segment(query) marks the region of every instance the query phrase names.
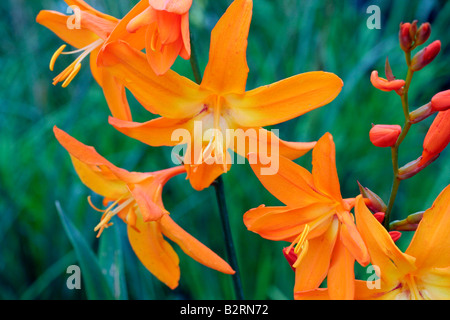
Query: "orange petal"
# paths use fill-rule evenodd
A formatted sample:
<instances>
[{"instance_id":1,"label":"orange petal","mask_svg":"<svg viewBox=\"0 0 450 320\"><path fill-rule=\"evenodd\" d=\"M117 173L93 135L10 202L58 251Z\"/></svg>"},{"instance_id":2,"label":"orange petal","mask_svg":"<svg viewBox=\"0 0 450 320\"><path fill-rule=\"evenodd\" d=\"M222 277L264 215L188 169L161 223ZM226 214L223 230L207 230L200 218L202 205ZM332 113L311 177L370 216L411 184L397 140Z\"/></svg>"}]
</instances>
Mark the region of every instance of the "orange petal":
<instances>
[{"instance_id":1,"label":"orange petal","mask_svg":"<svg viewBox=\"0 0 450 320\"><path fill-rule=\"evenodd\" d=\"M146 53L148 61L153 70L155 74L160 75L164 75L172 66L178 56L180 52L183 47L183 41L181 37L175 41L170 43L164 44L163 43L158 32L156 24L153 24L147 27L146 38ZM155 46L155 40L157 44Z\"/></svg>"},{"instance_id":2,"label":"orange petal","mask_svg":"<svg viewBox=\"0 0 450 320\"><path fill-rule=\"evenodd\" d=\"M257 208L249 210L244 216L244 222L249 231L257 233L262 237L270 240L279 241L293 241L300 233L303 229L305 224L309 224L323 217L329 216L334 213L334 207L324 204L319 203L300 208L278 207L267 207L261 206Z\"/></svg>"},{"instance_id":3,"label":"orange petal","mask_svg":"<svg viewBox=\"0 0 450 320\"><path fill-rule=\"evenodd\" d=\"M132 48L126 43L120 41L108 44L104 49L100 59L99 64L104 66L132 92L139 102L141 102L150 112L158 114L164 117L182 119L192 117L201 111L203 107L202 101L210 94L199 90L199 86L190 80L170 70L162 76L157 76L149 65L145 54L137 50Z\"/></svg>"},{"instance_id":4,"label":"orange petal","mask_svg":"<svg viewBox=\"0 0 450 320\"><path fill-rule=\"evenodd\" d=\"M132 117L126 94L125 87L116 79L105 69L101 67L102 75L102 86L103 92L112 116L121 120L130 121L132 120Z\"/></svg>"},{"instance_id":5,"label":"orange petal","mask_svg":"<svg viewBox=\"0 0 450 320\"><path fill-rule=\"evenodd\" d=\"M143 218L144 222L154 221L158 220L165 214L165 210L164 210L156 203L160 201L161 195L161 191L157 189L151 178L149 181L136 184L131 192L133 197L138 205Z\"/></svg>"},{"instance_id":6,"label":"orange petal","mask_svg":"<svg viewBox=\"0 0 450 320\"><path fill-rule=\"evenodd\" d=\"M69 29L67 26L68 16L67 16L55 11L43 10L37 15L36 21L40 24L46 27L56 34L60 38L65 42L76 48L83 48L94 42L100 37L90 30L84 28L76 29Z\"/></svg>"},{"instance_id":7,"label":"orange petal","mask_svg":"<svg viewBox=\"0 0 450 320\"><path fill-rule=\"evenodd\" d=\"M91 52L89 58L90 60L90 64L91 72L94 78L101 87L103 83L102 76L103 78L102 71L97 65L97 60L101 47L98 47Z\"/></svg>"},{"instance_id":8,"label":"orange petal","mask_svg":"<svg viewBox=\"0 0 450 320\"><path fill-rule=\"evenodd\" d=\"M357 229L353 219L349 212L344 212L338 215L342 223L341 228L340 235L340 239L344 245L349 251L352 256L363 266L367 266L370 262L370 257L368 251L364 242L362 238Z\"/></svg>"},{"instance_id":9,"label":"orange petal","mask_svg":"<svg viewBox=\"0 0 450 320\"><path fill-rule=\"evenodd\" d=\"M204 265L215 270L228 274L233 274L236 272L229 266L230 265L208 248L184 230L172 220L168 214L164 214L160 221L161 229L165 236L166 236L179 245L183 251L195 260Z\"/></svg>"},{"instance_id":10,"label":"orange petal","mask_svg":"<svg viewBox=\"0 0 450 320\"><path fill-rule=\"evenodd\" d=\"M85 29L90 30L104 40L106 40L109 36L116 26L118 22L118 20L114 18L114 20L106 20L88 12L82 11L80 13L81 28Z\"/></svg>"},{"instance_id":11,"label":"orange petal","mask_svg":"<svg viewBox=\"0 0 450 320\"><path fill-rule=\"evenodd\" d=\"M184 45L180 53L180 55L182 58L187 60L190 59L191 53L190 33L189 20L189 13L187 13L181 16L181 33Z\"/></svg>"},{"instance_id":12,"label":"orange petal","mask_svg":"<svg viewBox=\"0 0 450 320\"><path fill-rule=\"evenodd\" d=\"M366 206L361 195L356 198L355 214L357 227L363 239L367 246L371 259L371 263L379 267L381 271L380 276L386 286L396 285L405 275L415 269L414 262L414 258L407 254L402 253L393 241L386 229L376 219Z\"/></svg>"},{"instance_id":13,"label":"orange petal","mask_svg":"<svg viewBox=\"0 0 450 320\"><path fill-rule=\"evenodd\" d=\"M161 10L174 13L181 14L188 12L191 7L192 3L192 0L148 0L148 3L156 10Z\"/></svg>"},{"instance_id":14,"label":"orange petal","mask_svg":"<svg viewBox=\"0 0 450 320\"><path fill-rule=\"evenodd\" d=\"M95 192L110 199L116 199L128 193L128 189L126 183L117 177L111 170L127 173L127 171L116 167L111 163L97 153L93 147L87 146L78 141L63 131L54 126L54 133L57 139L60 143L69 153L75 168L80 178L85 185Z\"/></svg>"},{"instance_id":15,"label":"orange petal","mask_svg":"<svg viewBox=\"0 0 450 320\"><path fill-rule=\"evenodd\" d=\"M396 296L401 293L401 287L395 288L394 286L390 287L382 287L378 288L371 285L369 286L367 281L355 280L355 294L354 299L357 300L395 300Z\"/></svg>"},{"instance_id":16,"label":"orange petal","mask_svg":"<svg viewBox=\"0 0 450 320\"><path fill-rule=\"evenodd\" d=\"M156 16L158 28L158 32L160 40L163 45L167 44L172 43L181 38L181 16L173 13L161 11L157 11Z\"/></svg>"},{"instance_id":17,"label":"orange petal","mask_svg":"<svg viewBox=\"0 0 450 320\"><path fill-rule=\"evenodd\" d=\"M281 140L271 131L261 128L248 128L244 130L235 130L234 136L236 139L233 149L236 153L246 158L249 153L261 154L263 151L265 155L273 157L278 157L278 154L291 160L297 159L313 149L317 142L292 142Z\"/></svg>"},{"instance_id":18,"label":"orange petal","mask_svg":"<svg viewBox=\"0 0 450 320\"><path fill-rule=\"evenodd\" d=\"M209 61L204 73L203 80L201 86L221 94L232 93L241 94L245 92L246 83L249 69L248 68L246 57L247 41L252 14L252 9L253 3L249 0L235 0L220 19L212 31L209 57ZM246 127L252 127L256 125L249 125Z\"/></svg>"},{"instance_id":19,"label":"orange petal","mask_svg":"<svg viewBox=\"0 0 450 320\"><path fill-rule=\"evenodd\" d=\"M67 4L69 6L74 6L79 7L81 11L88 12L98 17L103 19L117 22L116 18L109 15L103 13L97 10L82 0L64 0Z\"/></svg>"},{"instance_id":20,"label":"orange petal","mask_svg":"<svg viewBox=\"0 0 450 320\"><path fill-rule=\"evenodd\" d=\"M151 146L174 146L182 142L178 139L183 137L183 134L188 134L192 129L192 122L188 120L184 120L170 119L162 117L141 124L135 122L125 121L115 118L109 117L109 123L117 130L130 137L138 140ZM178 135L176 130L180 130Z\"/></svg>"},{"instance_id":21,"label":"orange petal","mask_svg":"<svg viewBox=\"0 0 450 320\"><path fill-rule=\"evenodd\" d=\"M337 241L333 252L330 267L328 272L327 283L330 298L334 300L353 300L355 288L354 287L355 276L354 271L354 265L355 259L350 253L341 241Z\"/></svg>"},{"instance_id":22,"label":"orange petal","mask_svg":"<svg viewBox=\"0 0 450 320\"><path fill-rule=\"evenodd\" d=\"M373 86L378 89L384 91L389 91L398 90L402 88L405 84L405 80L397 80L389 81L385 79L378 76L378 72L375 70L371 73L371 77L370 80Z\"/></svg>"},{"instance_id":23,"label":"orange petal","mask_svg":"<svg viewBox=\"0 0 450 320\"><path fill-rule=\"evenodd\" d=\"M244 95L229 95L227 98L231 107L231 114L236 122L245 127L255 127L273 125L290 120L329 103L335 99L340 92L343 85L342 79L331 73L321 72L310 72L297 75L266 86L249 91Z\"/></svg>"},{"instance_id":24,"label":"orange petal","mask_svg":"<svg viewBox=\"0 0 450 320\"><path fill-rule=\"evenodd\" d=\"M317 289L327 275L330 263L331 257L335 244L338 232L339 224L338 219L334 219L327 231L323 236L309 240L309 247L308 251L296 269L295 278L295 283L294 292L299 292Z\"/></svg>"},{"instance_id":25,"label":"orange petal","mask_svg":"<svg viewBox=\"0 0 450 320\"><path fill-rule=\"evenodd\" d=\"M441 268L450 266L450 238L448 235L450 228L450 185L443 190L433 203L432 207L425 211L423 218L419 225L409 246L405 253L416 257L416 265L423 268L432 267Z\"/></svg>"},{"instance_id":26,"label":"orange petal","mask_svg":"<svg viewBox=\"0 0 450 320\"><path fill-rule=\"evenodd\" d=\"M139 214L136 223L136 228L140 231L134 230L136 229L128 225L128 237L131 245L135 253L144 266L157 278L173 290L177 287L180 276L179 259L176 253L168 242L164 240L158 222L150 222L144 223Z\"/></svg>"},{"instance_id":27,"label":"orange petal","mask_svg":"<svg viewBox=\"0 0 450 320\"><path fill-rule=\"evenodd\" d=\"M200 191L204 189L209 187L217 178L225 172L223 164L208 164L204 163L198 164L186 164L187 176L192 186L195 190ZM229 164L227 167L229 168Z\"/></svg>"},{"instance_id":28,"label":"orange petal","mask_svg":"<svg viewBox=\"0 0 450 320\"><path fill-rule=\"evenodd\" d=\"M313 168L312 172L314 181L314 185L318 188L318 190L330 196L338 202L342 202L342 198L340 190L340 185L336 167L335 148L332 135L327 132L317 143L317 144L313 150Z\"/></svg>"},{"instance_id":29,"label":"orange petal","mask_svg":"<svg viewBox=\"0 0 450 320\"><path fill-rule=\"evenodd\" d=\"M328 289L324 288L320 288L318 289L306 291L302 291L294 292L294 299L297 300L330 300Z\"/></svg>"}]
</instances>

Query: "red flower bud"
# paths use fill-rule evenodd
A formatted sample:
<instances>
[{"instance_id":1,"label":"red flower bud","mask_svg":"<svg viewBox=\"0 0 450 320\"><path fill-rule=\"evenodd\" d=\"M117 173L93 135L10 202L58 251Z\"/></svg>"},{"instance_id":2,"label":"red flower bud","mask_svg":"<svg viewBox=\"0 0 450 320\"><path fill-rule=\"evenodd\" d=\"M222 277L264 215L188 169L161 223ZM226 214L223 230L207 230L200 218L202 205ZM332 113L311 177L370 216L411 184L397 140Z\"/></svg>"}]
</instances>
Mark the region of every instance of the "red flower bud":
<instances>
[{"instance_id":1,"label":"red flower bud","mask_svg":"<svg viewBox=\"0 0 450 320\"><path fill-rule=\"evenodd\" d=\"M400 233L402 232L396 231L390 231L389 234L394 242L398 241L400 238L402 234Z\"/></svg>"},{"instance_id":2,"label":"red flower bud","mask_svg":"<svg viewBox=\"0 0 450 320\"><path fill-rule=\"evenodd\" d=\"M399 37L400 47L405 51L410 51L414 39L411 35L410 31L411 27L411 23L401 23L400 26Z\"/></svg>"},{"instance_id":3,"label":"red flower bud","mask_svg":"<svg viewBox=\"0 0 450 320\"><path fill-rule=\"evenodd\" d=\"M402 131L402 128L398 125L375 125L370 131L369 136L370 134L370 140L375 146L380 147L390 147L394 146L398 138Z\"/></svg>"},{"instance_id":4,"label":"red flower bud","mask_svg":"<svg viewBox=\"0 0 450 320\"><path fill-rule=\"evenodd\" d=\"M415 46L418 46L426 42L430 36L431 32L431 27L429 23L427 22L428 23L423 23L417 31L416 36Z\"/></svg>"},{"instance_id":5,"label":"red flower bud","mask_svg":"<svg viewBox=\"0 0 450 320\"><path fill-rule=\"evenodd\" d=\"M450 110L439 112L430 127L425 137L423 145L422 162L426 162L435 157L439 155L447 146L450 142Z\"/></svg>"},{"instance_id":6,"label":"red flower bud","mask_svg":"<svg viewBox=\"0 0 450 320\"><path fill-rule=\"evenodd\" d=\"M405 84L405 80L394 80L390 81L386 79L378 77L378 73L375 69L371 74L371 76L370 80L373 86L378 89L384 91L392 91L401 89Z\"/></svg>"},{"instance_id":7,"label":"red flower bud","mask_svg":"<svg viewBox=\"0 0 450 320\"><path fill-rule=\"evenodd\" d=\"M418 123L419 122L427 118L437 112L435 111L437 110L432 110L431 102L413 111L409 114L410 119L409 119L412 124Z\"/></svg>"},{"instance_id":8,"label":"red flower bud","mask_svg":"<svg viewBox=\"0 0 450 320\"><path fill-rule=\"evenodd\" d=\"M450 107L450 90L446 90L438 93L431 99L431 108L435 111L445 111L449 109Z\"/></svg>"},{"instance_id":9,"label":"red flower bud","mask_svg":"<svg viewBox=\"0 0 450 320\"><path fill-rule=\"evenodd\" d=\"M378 212L374 214L374 216L377 220L378 221L381 223L383 223L385 215L385 213L383 212Z\"/></svg>"},{"instance_id":10,"label":"red flower bud","mask_svg":"<svg viewBox=\"0 0 450 320\"><path fill-rule=\"evenodd\" d=\"M411 69L414 71L418 71L420 70L427 65L432 62L439 53L441 48L441 43L438 39L417 53L413 58L411 62Z\"/></svg>"},{"instance_id":11,"label":"red flower bud","mask_svg":"<svg viewBox=\"0 0 450 320\"><path fill-rule=\"evenodd\" d=\"M387 208L386 204L383 201L378 195L366 187L364 187L357 181L360 191L360 192L363 197L364 198L370 200L366 204L369 209L373 212L379 212L377 213L385 212Z\"/></svg>"}]
</instances>

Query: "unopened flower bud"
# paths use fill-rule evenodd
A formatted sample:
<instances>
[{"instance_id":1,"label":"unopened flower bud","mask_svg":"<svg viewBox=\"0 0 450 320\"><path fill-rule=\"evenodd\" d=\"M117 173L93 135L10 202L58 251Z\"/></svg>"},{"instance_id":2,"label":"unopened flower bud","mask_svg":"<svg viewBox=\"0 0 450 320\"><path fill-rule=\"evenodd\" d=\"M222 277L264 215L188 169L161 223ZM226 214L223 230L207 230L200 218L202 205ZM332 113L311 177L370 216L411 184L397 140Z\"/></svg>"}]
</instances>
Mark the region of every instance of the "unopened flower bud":
<instances>
[{"instance_id":1,"label":"unopened flower bud","mask_svg":"<svg viewBox=\"0 0 450 320\"><path fill-rule=\"evenodd\" d=\"M409 30L410 36L413 41L415 41L417 30L418 29L417 26L418 21L416 20L414 20L413 23L411 23Z\"/></svg>"},{"instance_id":2,"label":"unopened flower bud","mask_svg":"<svg viewBox=\"0 0 450 320\"><path fill-rule=\"evenodd\" d=\"M435 111L445 111L449 109L450 109L450 90L446 90L438 93L431 99L431 108Z\"/></svg>"},{"instance_id":3,"label":"unopened flower bud","mask_svg":"<svg viewBox=\"0 0 450 320\"><path fill-rule=\"evenodd\" d=\"M439 155L447 146L450 142L450 110L439 112L430 127L428 131L424 140L422 157L424 162L434 157Z\"/></svg>"},{"instance_id":4,"label":"unopened flower bud","mask_svg":"<svg viewBox=\"0 0 450 320\"><path fill-rule=\"evenodd\" d=\"M394 146L398 138L402 131L402 128L398 125L376 125L371 128L369 135L370 135L370 140L375 146L380 147L390 147Z\"/></svg>"},{"instance_id":5,"label":"unopened flower bud","mask_svg":"<svg viewBox=\"0 0 450 320\"><path fill-rule=\"evenodd\" d=\"M386 205L380 197L375 193L369 189L365 187L364 187L358 182L359 187L362 197L369 200L369 203L367 203L367 207L372 211L377 213L381 213L386 211L387 207Z\"/></svg>"},{"instance_id":6,"label":"unopened flower bud","mask_svg":"<svg viewBox=\"0 0 450 320\"><path fill-rule=\"evenodd\" d=\"M432 62L439 53L441 48L441 43L438 39L417 53L413 58L411 62L411 69L414 71L418 71L425 67L427 65Z\"/></svg>"},{"instance_id":7,"label":"unopened flower bud","mask_svg":"<svg viewBox=\"0 0 450 320\"><path fill-rule=\"evenodd\" d=\"M371 74L371 76L370 80L373 86L378 89L384 91L393 91L401 89L405 84L405 80L394 80L390 81L386 79L382 78L378 76L378 71L374 70Z\"/></svg>"},{"instance_id":8,"label":"unopened flower bud","mask_svg":"<svg viewBox=\"0 0 450 320\"><path fill-rule=\"evenodd\" d=\"M422 24L417 31L416 36L415 46L418 46L426 42L430 36L431 32L431 27L429 23L428 22Z\"/></svg>"},{"instance_id":9,"label":"unopened flower bud","mask_svg":"<svg viewBox=\"0 0 450 320\"><path fill-rule=\"evenodd\" d=\"M383 212L378 212L373 215L377 220L378 222L383 223L385 215L385 213Z\"/></svg>"},{"instance_id":10,"label":"unopened flower bud","mask_svg":"<svg viewBox=\"0 0 450 320\"><path fill-rule=\"evenodd\" d=\"M400 231L416 231L417 228L423 217L424 211L416 213L410 215L405 219L401 220L397 220L390 223L389 227L391 230Z\"/></svg>"},{"instance_id":11,"label":"unopened flower bud","mask_svg":"<svg viewBox=\"0 0 450 320\"><path fill-rule=\"evenodd\" d=\"M402 234L400 233L402 232L396 231L390 231L389 234L394 242L398 241L400 238Z\"/></svg>"},{"instance_id":12,"label":"unopened flower bud","mask_svg":"<svg viewBox=\"0 0 450 320\"><path fill-rule=\"evenodd\" d=\"M411 112L410 111L409 118L410 122L413 124L417 123L427 118L435 113L436 111L432 109L431 104L431 102L427 104Z\"/></svg>"},{"instance_id":13,"label":"unopened flower bud","mask_svg":"<svg viewBox=\"0 0 450 320\"><path fill-rule=\"evenodd\" d=\"M399 38L400 46L403 50L407 52L411 49L413 41L414 38L412 37L410 33L411 25L410 23L401 23L400 25Z\"/></svg>"}]
</instances>

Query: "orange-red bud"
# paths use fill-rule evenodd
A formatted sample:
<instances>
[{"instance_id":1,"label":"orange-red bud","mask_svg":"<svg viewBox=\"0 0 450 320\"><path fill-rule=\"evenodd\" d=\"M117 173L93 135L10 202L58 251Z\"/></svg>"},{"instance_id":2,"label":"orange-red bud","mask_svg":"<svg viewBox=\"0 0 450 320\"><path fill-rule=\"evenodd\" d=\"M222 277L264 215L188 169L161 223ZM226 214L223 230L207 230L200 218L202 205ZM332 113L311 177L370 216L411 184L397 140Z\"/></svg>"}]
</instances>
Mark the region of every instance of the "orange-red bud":
<instances>
[{"instance_id":1,"label":"orange-red bud","mask_svg":"<svg viewBox=\"0 0 450 320\"><path fill-rule=\"evenodd\" d=\"M409 23L401 23L400 26L399 36L400 46L404 51L410 51L414 38L411 34L410 30L411 28L411 24Z\"/></svg>"},{"instance_id":2,"label":"orange-red bud","mask_svg":"<svg viewBox=\"0 0 450 320\"><path fill-rule=\"evenodd\" d=\"M385 215L385 213L383 212L378 212L374 214L374 216L377 220L378 222L383 223Z\"/></svg>"},{"instance_id":3,"label":"orange-red bud","mask_svg":"<svg viewBox=\"0 0 450 320\"><path fill-rule=\"evenodd\" d=\"M427 22L425 23L423 23L417 31L416 36L415 46L421 45L422 44L426 42L430 36L431 32L431 27L429 23Z\"/></svg>"},{"instance_id":4,"label":"orange-red bud","mask_svg":"<svg viewBox=\"0 0 450 320\"><path fill-rule=\"evenodd\" d=\"M387 208L386 204L383 201L378 195L366 187L364 187L357 181L360 191L360 192L363 197L364 198L369 200L370 201L366 204L369 209L373 212L385 212Z\"/></svg>"},{"instance_id":5,"label":"orange-red bud","mask_svg":"<svg viewBox=\"0 0 450 320\"><path fill-rule=\"evenodd\" d=\"M402 232L396 231L390 231L389 234L394 242L398 241L400 238L402 234L400 233Z\"/></svg>"},{"instance_id":6,"label":"orange-red bud","mask_svg":"<svg viewBox=\"0 0 450 320\"><path fill-rule=\"evenodd\" d=\"M436 111L432 109L431 104L431 102L409 113L410 122L413 124L417 123L427 118L435 113L436 113Z\"/></svg>"},{"instance_id":7,"label":"orange-red bud","mask_svg":"<svg viewBox=\"0 0 450 320\"><path fill-rule=\"evenodd\" d=\"M405 80L394 80L390 81L386 79L382 78L378 76L378 71L374 70L371 74L371 76L370 80L373 86L378 89L384 91L392 91L401 89L405 84Z\"/></svg>"},{"instance_id":8,"label":"orange-red bud","mask_svg":"<svg viewBox=\"0 0 450 320\"><path fill-rule=\"evenodd\" d=\"M439 112L430 127L424 140L422 157L424 162L434 157L439 155L447 146L450 142L450 110Z\"/></svg>"},{"instance_id":9,"label":"orange-red bud","mask_svg":"<svg viewBox=\"0 0 450 320\"><path fill-rule=\"evenodd\" d=\"M435 111L445 111L449 109L450 109L450 90L446 90L438 93L431 99L431 108Z\"/></svg>"},{"instance_id":10,"label":"orange-red bud","mask_svg":"<svg viewBox=\"0 0 450 320\"><path fill-rule=\"evenodd\" d=\"M380 147L390 147L394 146L398 138L402 131L402 128L398 125L376 125L371 128L369 135L370 135L370 140L375 146Z\"/></svg>"},{"instance_id":11,"label":"orange-red bud","mask_svg":"<svg viewBox=\"0 0 450 320\"><path fill-rule=\"evenodd\" d=\"M418 71L420 70L427 65L432 62L439 53L441 48L441 43L438 39L417 53L413 58L411 62L411 69L414 71Z\"/></svg>"}]
</instances>

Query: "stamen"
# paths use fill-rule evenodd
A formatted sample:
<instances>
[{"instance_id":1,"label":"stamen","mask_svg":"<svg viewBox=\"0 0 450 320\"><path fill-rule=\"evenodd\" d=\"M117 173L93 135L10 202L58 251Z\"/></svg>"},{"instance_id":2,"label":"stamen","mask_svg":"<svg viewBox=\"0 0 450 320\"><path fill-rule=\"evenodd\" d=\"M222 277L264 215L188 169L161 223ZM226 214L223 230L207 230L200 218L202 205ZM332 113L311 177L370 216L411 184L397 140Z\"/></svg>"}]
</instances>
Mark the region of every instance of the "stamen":
<instances>
[{"instance_id":1,"label":"stamen","mask_svg":"<svg viewBox=\"0 0 450 320\"><path fill-rule=\"evenodd\" d=\"M105 210L105 214L101 221L94 229L94 231L98 231L101 228L105 226L105 224L108 224L112 217L116 215L125 208L133 201L134 201L134 198L130 197L129 199L117 207L113 210L112 209L121 199L118 200Z\"/></svg>"},{"instance_id":2,"label":"stamen","mask_svg":"<svg viewBox=\"0 0 450 320\"><path fill-rule=\"evenodd\" d=\"M294 247L294 253L298 255L297 259L293 265L295 269L300 263L306 254L308 250L309 246L309 242L306 239L308 235L310 230L310 225L306 224L303 230L296 238L287 249L286 251L288 254L293 247Z\"/></svg>"},{"instance_id":3,"label":"stamen","mask_svg":"<svg viewBox=\"0 0 450 320\"><path fill-rule=\"evenodd\" d=\"M50 64L50 70L53 71L57 58L61 55L66 55L84 52L72 63L62 72L58 76L54 78L53 84L55 85L60 82L64 82L63 83L62 87L66 88L79 72L81 67L81 63L91 52L104 43L104 39L99 39L85 47L80 49L68 52L63 52L66 47L66 45L61 46L54 54L51 59Z\"/></svg>"},{"instance_id":4,"label":"stamen","mask_svg":"<svg viewBox=\"0 0 450 320\"><path fill-rule=\"evenodd\" d=\"M102 213L106 211L104 210L99 209L92 203L91 196L88 196L87 199L90 206L95 210L99 212L103 212Z\"/></svg>"},{"instance_id":5,"label":"stamen","mask_svg":"<svg viewBox=\"0 0 450 320\"><path fill-rule=\"evenodd\" d=\"M57 59L62 53L63 51L66 47L66 45L64 44L56 51L52 57L50 62L50 66L49 66L51 71L54 71L54 66Z\"/></svg>"}]
</instances>

